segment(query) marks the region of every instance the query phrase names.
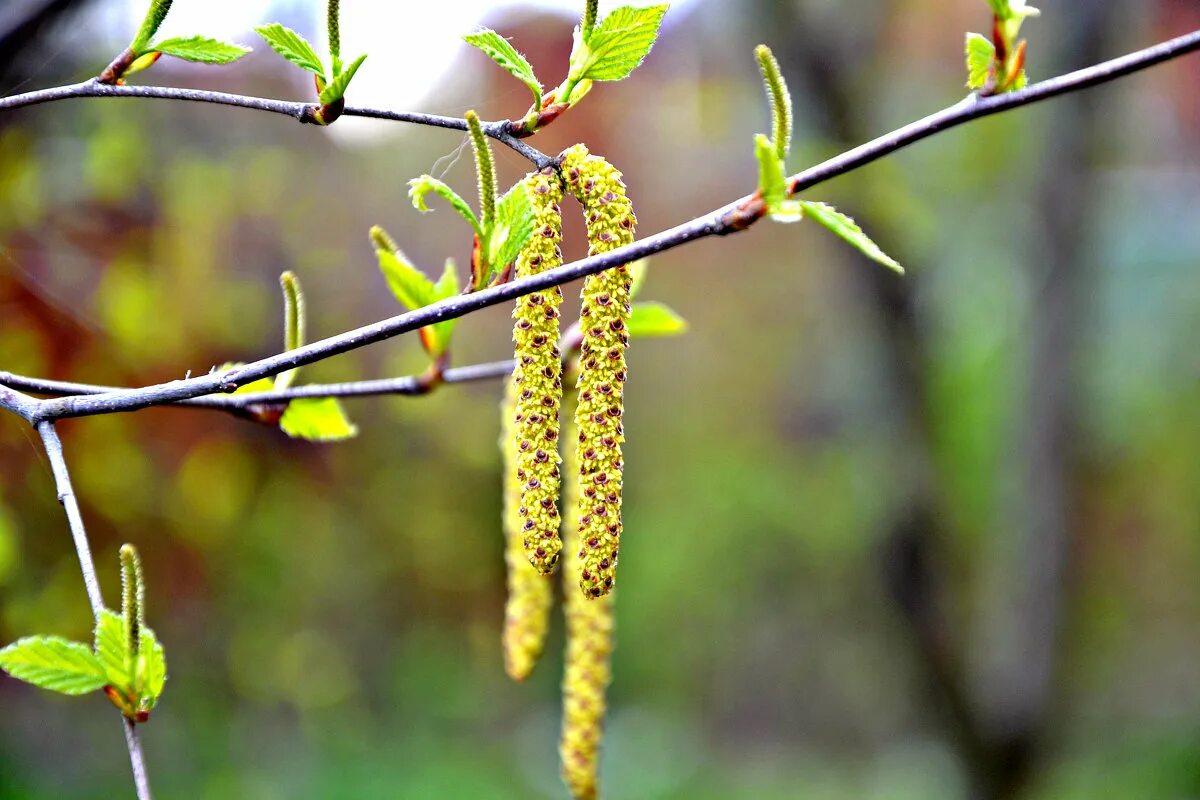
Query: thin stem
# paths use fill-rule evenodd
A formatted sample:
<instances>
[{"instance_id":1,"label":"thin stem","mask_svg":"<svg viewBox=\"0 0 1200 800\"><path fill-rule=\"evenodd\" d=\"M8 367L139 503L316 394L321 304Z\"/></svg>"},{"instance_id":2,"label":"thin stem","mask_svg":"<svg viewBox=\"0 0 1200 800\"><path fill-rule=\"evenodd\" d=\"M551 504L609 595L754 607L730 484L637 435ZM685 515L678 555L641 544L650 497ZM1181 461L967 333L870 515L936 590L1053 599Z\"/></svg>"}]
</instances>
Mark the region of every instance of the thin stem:
<instances>
[{"instance_id":1,"label":"thin stem","mask_svg":"<svg viewBox=\"0 0 1200 800\"><path fill-rule=\"evenodd\" d=\"M42 440L56 485L58 498L65 511L78 557L85 586L94 617L98 620L105 608L85 527L72 485L61 442L52 421L37 422L36 428ZM152 800L145 762L138 737L132 722L122 718L138 800Z\"/></svg>"},{"instance_id":2,"label":"thin stem","mask_svg":"<svg viewBox=\"0 0 1200 800\"><path fill-rule=\"evenodd\" d=\"M307 121L318 106L308 103L294 102L212 91L150 86L110 85L92 79L80 83L34 91L0 98L0 111L68 99L87 98L131 98L177 100L230 106L284 115L300 121ZM347 106L341 115L386 120L454 130L467 131L466 119L413 112L405 112L365 107ZM486 134L542 168L553 162L550 157L511 135L512 122L506 121L483 123L483 129Z\"/></svg>"},{"instance_id":3,"label":"thin stem","mask_svg":"<svg viewBox=\"0 0 1200 800\"><path fill-rule=\"evenodd\" d=\"M455 318L534 292L556 286L700 239L744 230L763 216L761 199L749 195L712 212L632 244L515 281L452 298L221 373L126 391L40 401L33 415L38 420L130 411L146 407L218 393L229 393L251 381L343 353L442 321ZM795 193L879 159L910 144L966 122L1070 92L1101 84L1200 49L1200 30L1135 53L1037 84L1020 91L982 99L972 96L952 106L795 175L789 179L789 192Z\"/></svg>"},{"instance_id":4,"label":"thin stem","mask_svg":"<svg viewBox=\"0 0 1200 800\"><path fill-rule=\"evenodd\" d=\"M203 408L233 411L261 406L285 403L298 398L349 398L379 396L415 396L425 393L422 384L423 376L414 375L395 378L330 384L314 384L274 391L229 395L213 395L178 401L156 404L192 408ZM93 395L134 390L128 388L39 379L0 372L0 392L5 386L20 388L40 394L59 396ZM443 370L441 382L451 384L475 382L504 377L512 372L513 360L503 360Z\"/></svg>"},{"instance_id":5,"label":"thin stem","mask_svg":"<svg viewBox=\"0 0 1200 800\"><path fill-rule=\"evenodd\" d=\"M153 800L139 734L134 722L122 716L123 727L127 746L130 756L131 766L138 800Z\"/></svg>"},{"instance_id":6,"label":"thin stem","mask_svg":"<svg viewBox=\"0 0 1200 800\"><path fill-rule=\"evenodd\" d=\"M0 409L7 410L32 423L38 401L16 390L16 386L10 387L6 385L0 385Z\"/></svg>"}]
</instances>

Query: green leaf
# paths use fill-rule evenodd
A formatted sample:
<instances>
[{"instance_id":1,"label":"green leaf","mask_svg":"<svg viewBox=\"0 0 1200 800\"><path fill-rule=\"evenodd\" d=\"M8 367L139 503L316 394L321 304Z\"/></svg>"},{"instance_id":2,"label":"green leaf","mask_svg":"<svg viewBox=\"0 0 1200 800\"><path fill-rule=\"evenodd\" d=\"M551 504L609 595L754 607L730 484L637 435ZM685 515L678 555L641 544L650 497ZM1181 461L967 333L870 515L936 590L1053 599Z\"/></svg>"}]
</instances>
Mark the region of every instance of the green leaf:
<instances>
[{"instance_id":1,"label":"green leaf","mask_svg":"<svg viewBox=\"0 0 1200 800\"><path fill-rule=\"evenodd\" d=\"M295 65L324 79L324 70L320 58L306 39L297 32L278 23L267 24L254 29L274 51Z\"/></svg>"},{"instance_id":2,"label":"green leaf","mask_svg":"<svg viewBox=\"0 0 1200 800\"><path fill-rule=\"evenodd\" d=\"M290 401L280 421L280 428L291 437L320 442L340 441L357 436L358 429L348 419L340 403L334 398L300 398Z\"/></svg>"},{"instance_id":3,"label":"green leaf","mask_svg":"<svg viewBox=\"0 0 1200 800\"><path fill-rule=\"evenodd\" d=\"M137 669L138 679L134 694L139 698L139 709L148 712L155 706L164 689L166 678L166 667L165 650L151 629L145 627L141 632L139 661Z\"/></svg>"},{"instance_id":4,"label":"green leaf","mask_svg":"<svg viewBox=\"0 0 1200 800\"><path fill-rule=\"evenodd\" d=\"M410 263L401 251L390 252L383 250L376 250L380 268L394 296L407 310L416 310L434 302L437 298L434 285L426 275Z\"/></svg>"},{"instance_id":5,"label":"green leaf","mask_svg":"<svg viewBox=\"0 0 1200 800\"><path fill-rule=\"evenodd\" d=\"M787 181L783 159L779 157L778 150L768 137L762 134L757 134L755 139L757 160L759 165L759 185L767 212L775 221L788 223L800 221L803 217L803 212L799 202L788 198Z\"/></svg>"},{"instance_id":6,"label":"green leaf","mask_svg":"<svg viewBox=\"0 0 1200 800\"><path fill-rule=\"evenodd\" d=\"M514 261L533 231L534 221L534 211L524 182L515 186L501 198L497 205L496 218L492 230L488 232L486 256L489 270L493 274ZM493 275L482 276L482 284L486 285Z\"/></svg>"},{"instance_id":7,"label":"green leaf","mask_svg":"<svg viewBox=\"0 0 1200 800\"><path fill-rule=\"evenodd\" d=\"M188 61L210 64L226 64L236 61L251 51L245 47L201 36L169 38L151 45L150 50Z\"/></svg>"},{"instance_id":8,"label":"green leaf","mask_svg":"<svg viewBox=\"0 0 1200 800\"><path fill-rule=\"evenodd\" d=\"M660 27L668 6L664 4L642 8L630 6L625 6L615 9L591 32L585 45L578 55L579 64L573 63L571 73L578 80L604 80L611 81L624 79L643 61L650 51L658 36Z\"/></svg>"},{"instance_id":9,"label":"green leaf","mask_svg":"<svg viewBox=\"0 0 1200 800\"><path fill-rule=\"evenodd\" d=\"M423 329L430 332L432 339L429 343L429 348L432 356L436 358L443 354L449 347L455 329L460 319L456 318L436 323ZM455 263L453 259L447 259L442 277L433 288L434 301L445 299L458 294L461 291Z\"/></svg>"},{"instance_id":10,"label":"green leaf","mask_svg":"<svg viewBox=\"0 0 1200 800\"><path fill-rule=\"evenodd\" d=\"M130 661L127 643L128 632L123 616L105 608L98 618L95 629L94 640L95 654L106 676L105 682L126 691L131 688Z\"/></svg>"},{"instance_id":11,"label":"green leaf","mask_svg":"<svg viewBox=\"0 0 1200 800\"><path fill-rule=\"evenodd\" d=\"M139 56L144 53L150 41L161 26L171 7L173 0L152 0L141 25L130 47L133 52Z\"/></svg>"},{"instance_id":12,"label":"green leaf","mask_svg":"<svg viewBox=\"0 0 1200 800\"><path fill-rule=\"evenodd\" d=\"M628 321L628 332L631 337L640 338L678 336L687 331L688 323L671 308L661 302L641 302L632 304L630 317Z\"/></svg>"},{"instance_id":13,"label":"green leaf","mask_svg":"<svg viewBox=\"0 0 1200 800\"><path fill-rule=\"evenodd\" d=\"M965 45L966 61L968 72L968 88L975 90L983 88L987 82L991 66L995 56L995 48L993 43L985 37L977 33L967 33Z\"/></svg>"},{"instance_id":14,"label":"green leaf","mask_svg":"<svg viewBox=\"0 0 1200 800\"><path fill-rule=\"evenodd\" d=\"M542 103L542 86L535 74L533 68L524 56L520 54L510 42L494 30L484 28L477 32L463 37L467 43L481 50L500 66L527 86L534 95L534 108L540 108Z\"/></svg>"},{"instance_id":15,"label":"green leaf","mask_svg":"<svg viewBox=\"0 0 1200 800\"><path fill-rule=\"evenodd\" d=\"M410 190L409 195L414 207L422 212L430 212L425 199L431 191L444 199L465 219L470 223L481 241L484 237L480 224L474 213L468 205L456 192L443 182L428 175L423 175L409 181Z\"/></svg>"},{"instance_id":16,"label":"green leaf","mask_svg":"<svg viewBox=\"0 0 1200 800\"><path fill-rule=\"evenodd\" d=\"M13 677L39 687L68 695L82 695L102 688L106 682L104 669L92 651L85 645L56 637L36 636L21 639L0 651L0 667Z\"/></svg>"},{"instance_id":17,"label":"green leaf","mask_svg":"<svg viewBox=\"0 0 1200 800\"><path fill-rule=\"evenodd\" d=\"M353 61L331 80L325 88L319 93L319 100L322 105L329 105L343 98L350 82L361 65L368 55L363 53Z\"/></svg>"},{"instance_id":18,"label":"green leaf","mask_svg":"<svg viewBox=\"0 0 1200 800\"><path fill-rule=\"evenodd\" d=\"M905 273L903 267L880 249L849 216L843 214L828 204L817 202L799 202L806 216L813 219L875 261L894 270L901 274Z\"/></svg>"},{"instance_id":19,"label":"green leaf","mask_svg":"<svg viewBox=\"0 0 1200 800\"><path fill-rule=\"evenodd\" d=\"M648 272L649 258L642 258L629 264L628 267L631 277L630 299L633 300L638 296L644 287Z\"/></svg>"}]
</instances>

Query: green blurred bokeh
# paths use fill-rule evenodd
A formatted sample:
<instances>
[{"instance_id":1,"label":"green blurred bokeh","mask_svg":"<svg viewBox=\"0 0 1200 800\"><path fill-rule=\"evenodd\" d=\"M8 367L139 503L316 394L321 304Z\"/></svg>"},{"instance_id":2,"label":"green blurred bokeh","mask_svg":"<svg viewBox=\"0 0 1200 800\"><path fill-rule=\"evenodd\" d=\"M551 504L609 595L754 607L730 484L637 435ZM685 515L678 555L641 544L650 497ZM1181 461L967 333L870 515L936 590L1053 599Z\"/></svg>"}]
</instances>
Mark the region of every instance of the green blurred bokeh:
<instances>
[{"instance_id":1,"label":"green blurred bokeh","mask_svg":"<svg viewBox=\"0 0 1200 800\"><path fill-rule=\"evenodd\" d=\"M612 799L938 800L962 797L1175 800L1200 797L1200 291L1200 63L1192 58L1081 95L958 128L806 194L845 207L910 271L903 285L814 226L760 226L750 233L656 256L644 297L668 302L692 323L686 338L634 343L627 399L626 526L603 785ZM214 412L163 409L63 423L62 432L108 599L116 600L118 545L135 542L147 565L150 622L167 646L171 680L143 737L158 798L561 798L556 756L561 624L557 619L546 657L527 686L507 682L498 645L503 596L497 439L499 384L449 387L428 397L351 401L360 437L340 446L313 446ZM398 126L357 138L231 108L83 99L0 115L0 370L124 386L158 382L275 352L282 339L277 274L294 269L308 290L310 336L327 335L399 312L376 268L366 230L382 223L427 270L470 254L466 228L446 210L420 217L406 201L406 183L460 144L458 134ZM984 0L709 1L681 8L646 65L625 83L603 86L533 142L550 153L582 140L624 170L644 234L661 230L752 190L752 134L769 125L750 49L764 40L780 53L797 105L793 171L961 98L963 32L989 26ZM0 421L0 642L39 632L87 638L91 617L50 475L28 428L11 416ZM128 765L115 713L102 698L61 699L0 677L0 799L127 797ZM1050 4L1027 28L1034 81L1200 26L1200 10L1172 0L1099 3ZM974 761L930 665L930 650L903 598L927 584L937 589L936 627L975 725L1001 742L1010 710L1034 706L1028 774L980 789L980 776L1006 767ZM4 93L83 78L107 61L108 50L53 27L6 69ZM278 58L259 52L236 67L214 70L160 62L144 80L290 98L304 90ZM470 85L434 93L424 110L504 119L525 111L519 85L462 50ZM570 18L519 9L489 16L555 84L570 45ZM425 365L416 339L408 336L303 370L302 383L418 373ZM511 333L508 308L490 308L458 326L457 364L505 357ZM1024 664L1021 642L1047 623L1052 657L1047 697L1019 688L1045 664ZM291 24L317 26L321 9L283 4ZM446 178L466 195L473 180L462 157ZM567 224L567 258L583 254L581 224ZM517 180L527 165L498 150L504 179ZM917 507L925 512L916 540L903 527Z\"/></svg>"}]
</instances>

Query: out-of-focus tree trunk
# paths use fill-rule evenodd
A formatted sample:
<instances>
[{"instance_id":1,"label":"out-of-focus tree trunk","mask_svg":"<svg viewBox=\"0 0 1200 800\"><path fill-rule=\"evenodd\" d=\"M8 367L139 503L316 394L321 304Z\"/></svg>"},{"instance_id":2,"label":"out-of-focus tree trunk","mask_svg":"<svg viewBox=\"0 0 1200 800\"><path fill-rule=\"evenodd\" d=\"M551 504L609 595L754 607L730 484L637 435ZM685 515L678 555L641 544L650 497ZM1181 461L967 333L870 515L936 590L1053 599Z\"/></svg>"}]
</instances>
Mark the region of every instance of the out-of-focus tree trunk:
<instances>
[{"instance_id":1,"label":"out-of-focus tree trunk","mask_svg":"<svg viewBox=\"0 0 1200 800\"><path fill-rule=\"evenodd\" d=\"M939 516L927 414L928 358L921 336L913 286L919 275L902 281L883 270L865 269L858 273L863 291L878 313L890 368L891 406L902 422L913 477L904 502L884 540L885 581L908 628L919 666L931 688L948 737L969 775L971 796L980 800L1018 798L1043 753L1042 743L1053 716L1062 622L1069 584L1073 514L1071 485L1075 364L1090 252L1087 222L1093 217L1091 156L1099 134L1103 91L1072 95L1054 108L1055 117L1034 202L1041 235L1027 256L1036 292L1032 300L1027 383L1020 413L1022 425L1015 461L1021 470L1020 494L1012 504L1024 512L1010 514L992 566L1001 575L1002 601L986 613L985 635L971 642L1003 656L989 670L988 690L976 696L963 666L965 659L939 608L942 579L937 566L937 545L948 535ZM853 104L868 101L852 88L864 85L858 76L831 74L828 65L856 63L846 52L870 52L846 37L862 37L862 27L815 28L807 23L804 4L763 2L759 14L770 30L787 31L773 42L786 74L800 78L793 92L828 138L851 147L879 133L861 129ZM1058 41L1058 63L1075 67L1101 60L1117 14L1108 0L1084 0L1060 11L1070 19ZM889 242L890 253L906 264L901 242Z\"/></svg>"}]
</instances>

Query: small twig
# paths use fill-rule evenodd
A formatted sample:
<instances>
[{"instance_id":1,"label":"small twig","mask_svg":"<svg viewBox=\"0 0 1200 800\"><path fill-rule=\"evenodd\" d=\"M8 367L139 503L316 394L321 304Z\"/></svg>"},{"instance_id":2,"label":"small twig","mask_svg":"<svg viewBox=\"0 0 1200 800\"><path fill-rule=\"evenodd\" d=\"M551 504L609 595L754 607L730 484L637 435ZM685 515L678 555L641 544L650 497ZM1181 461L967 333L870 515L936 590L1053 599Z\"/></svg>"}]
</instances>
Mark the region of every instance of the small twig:
<instances>
[{"instance_id":1,"label":"small twig","mask_svg":"<svg viewBox=\"0 0 1200 800\"><path fill-rule=\"evenodd\" d=\"M0 385L0 409L9 411L31 422L33 421L38 401L18 391L16 386Z\"/></svg>"},{"instance_id":2,"label":"small twig","mask_svg":"<svg viewBox=\"0 0 1200 800\"><path fill-rule=\"evenodd\" d=\"M62 444L52 421L37 422L36 428L42 440L56 485L58 498L65 511L78 557L87 595L97 622L105 608L86 531L64 456ZM123 724L138 800L152 800L145 764L138 736L132 722L123 718Z\"/></svg>"},{"instance_id":3,"label":"small twig","mask_svg":"<svg viewBox=\"0 0 1200 800\"><path fill-rule=\"evenodd\" d=\"M73 98L129 98L162 99L226 105L288 116L302 122L311 121L316 105L311 103L294 102L221 92L170 87L117 85L104 84L95 78L80 83L34 91L0 98L0 111ZM347 106L341 113L346 116L380 119L461 131L467 131L466 119L413 112L402 112L375 108ZM509 147L541 168L553 162L551 158L510 134L511 121L506 120L483 124L488 136Z\"/></svg>"},{"instance_id":4,"label":"small twig","mask_svg":"<svg viewBox=\"0 0 1200 800\"><path fill-rule=\"evenodd\" d=\"M421 383L423 376L412 375L397 378L326 384L310 384L282 390L231 395L211 395L162 404L182 407L233 410L262 405L282 404L299 398L348 398L391 395L412 396L423 394ZM133 391L129 388L33 378L0 371L0 394L6 387L40 394L63 397ZM505 360L445 369L441 374L440 383L453 384L480 381L503 377L511 373L514 361Z\"/></svg>"}]
</instances>

